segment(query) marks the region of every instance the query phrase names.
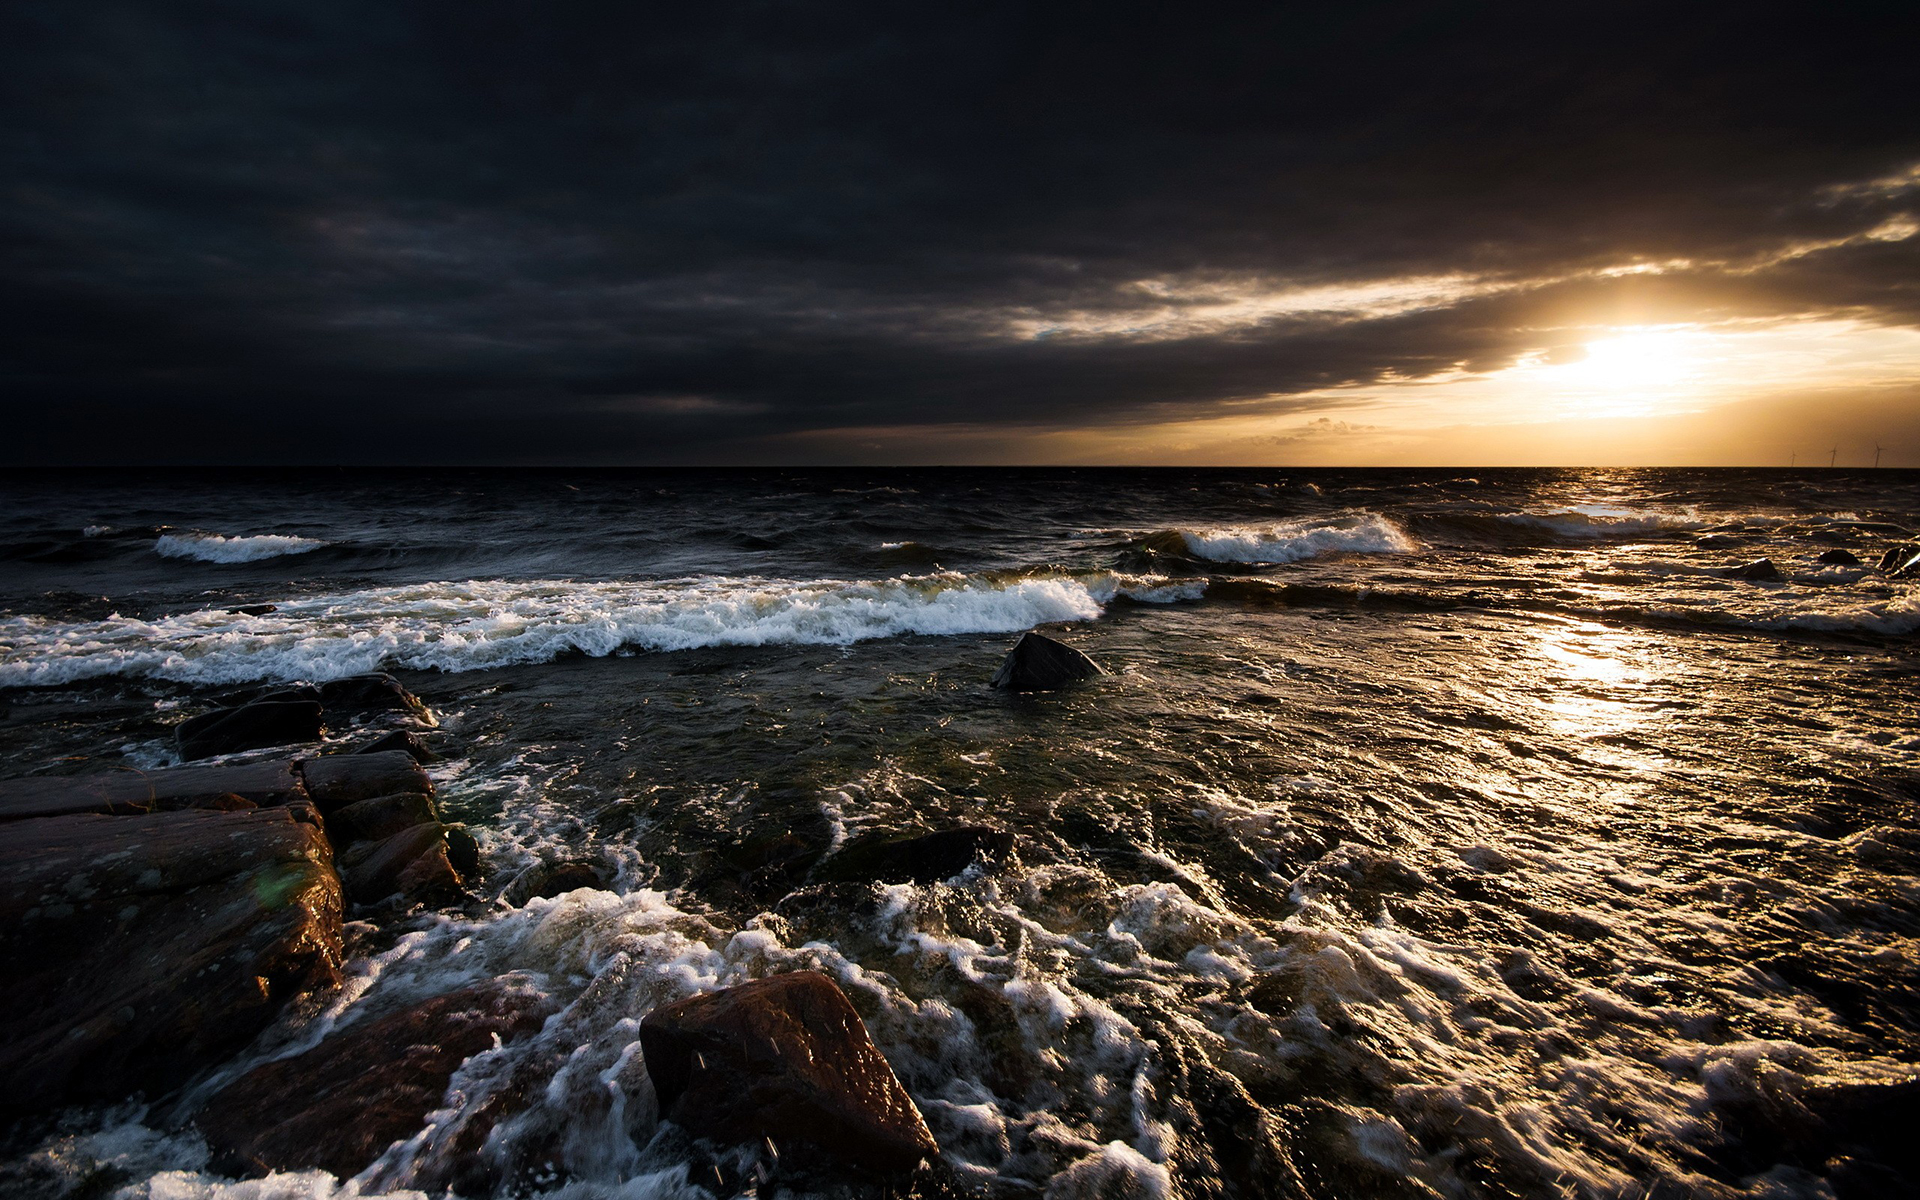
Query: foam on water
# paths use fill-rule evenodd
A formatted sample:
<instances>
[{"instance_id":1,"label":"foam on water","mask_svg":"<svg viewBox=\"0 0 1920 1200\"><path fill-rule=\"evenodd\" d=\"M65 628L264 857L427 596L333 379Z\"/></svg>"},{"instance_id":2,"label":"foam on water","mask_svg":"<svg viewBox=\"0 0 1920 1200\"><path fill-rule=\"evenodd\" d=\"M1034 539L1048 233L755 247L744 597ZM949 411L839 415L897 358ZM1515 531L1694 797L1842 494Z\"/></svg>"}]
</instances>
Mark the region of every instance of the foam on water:
<instances>
[{"instance_id":1,"label":"foam on water","mask_svg":"<svg viewBox=\"0 0 1920 1200\"><path fill-rule=\"evenodd\" d=\"M986 577L948 573L874 581L803 581L717 576L647 582L475 581L384 588L282 601L274 613L252 616L208 609L149 619L120 617L65 623L34 616L0 617L0 686L52 685L112 676L155 678L195 684L228 684L272 680L325 680L382 668L467 671L549 661L563 655L777 644L839 644L904 635L1015 632L1052 622L1094 619L1117 596L1159 603L1196 597L1204 584L1094 572L1079 576Z\"/></svg>"},{"instance_id":2,"label":"foam on water","mask_svg":"<svg viewBox=\"0 0 1920 1200\"><path fill-rule=\"evenodd\" d=\"M1397 525L1375 513L1361 512L1331 516L1309 517L1263 525L1179 530L1189 552L1202 559L1219 562L1257 564L1281 564L1295 562L1330 553L1405 553L1416 549L1416 544Z\"/></svg>"},{"instance_id":3,"label":"foam on water","mask_svg":"<svg viewBox=\"0 0 1920 1200\"><path fill-rule=\"evenodd\" d=\"M1608 538L1647 533L1701 529L1710 522L1691 511L1649 510L1602 504L1588 504L1539 513L1526 512L1501 514L1499 519L1510 524L1545 530L1562 537L1588 539Z\"/></svg>"},{"instance_id":4,"label":"foam on water","mask_svg":"<svg viewBox=\"0 0 1920 1200\"><path fill-rule=\"evenodd\" d=\"M155 541L154 551L163 557L224 564L252 562L278 557L308 553L328 545L324 540L278 535L234 536L195 532L184 534L164 534Z\"/></svg>"}]
</instances>

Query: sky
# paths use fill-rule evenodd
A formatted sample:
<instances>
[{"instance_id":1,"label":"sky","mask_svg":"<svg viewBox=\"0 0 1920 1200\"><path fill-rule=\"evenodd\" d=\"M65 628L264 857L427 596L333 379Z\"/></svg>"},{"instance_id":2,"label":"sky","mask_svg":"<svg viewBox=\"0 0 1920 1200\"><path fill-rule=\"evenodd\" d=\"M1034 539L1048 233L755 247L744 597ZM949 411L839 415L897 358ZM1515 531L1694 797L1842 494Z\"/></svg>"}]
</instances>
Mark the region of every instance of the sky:
<instances>
[{"instance_id":1,"label":"sky","mask_svg":"<svg viewBox=\"0 0 1920 1200\"><path fill-rule=\"evenodd\" d=\"M10 0L0 28L0 463L740 464L1815 465L1920 466L1920 11L1907 4L1629 3L1047 4L307 2Z\"/></svg>"}]
</instances>

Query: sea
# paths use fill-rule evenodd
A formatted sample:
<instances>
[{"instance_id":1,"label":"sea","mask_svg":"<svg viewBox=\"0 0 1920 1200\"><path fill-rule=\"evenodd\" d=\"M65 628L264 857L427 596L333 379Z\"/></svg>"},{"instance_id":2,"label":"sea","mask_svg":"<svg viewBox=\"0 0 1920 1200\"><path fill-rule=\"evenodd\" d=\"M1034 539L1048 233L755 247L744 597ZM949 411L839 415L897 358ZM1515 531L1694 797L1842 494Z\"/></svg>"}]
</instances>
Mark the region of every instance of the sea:
<instances>
[{"instance_id":1,"label":"sea","mask_svg":"<svg viewBox=\"0 0 1920 1200\"><path fill-rule=\"evenodd\" d=\"M346 986L323 1005L290 1015L198 1090L373 1016L481 979L512 975L565 1007L538 1035L473 1057L423 1127L354 1181L309 1171L238 1182L214 1172L178 1098L61 1113L7 1152L76 1196L155 1200L311 1200L419 1192L465 1106L536 1057L554 1064L545 1087L495 1133L499 1196L697 1200L711 1179L659 1122L636 1041L639 1017L668 1000L802 967L837 979L942 1146L941 1193L998 1197L1754 1197L1908 1195L1912 1133L1874 1140L1871 1096L1913 1096L1920 1032L1920 582L1889 578L1879 560L1920 533L1920 472L1824 470L903 469L13 472L0 487L0 775L171 766L175 723L257 686L388 670L432 706L439 805L476 831L485 866L468 903L350 927ZM971 825L1011 831L1013 855L939 882L818 883L837 850L861 838ZM1009 694L988 687L1002 656L1030 629L1086 652L1108 673L1060 692ZM514 884L541 863L590 861L605 885L514 903Z\"/></svg>"}]
</instances>

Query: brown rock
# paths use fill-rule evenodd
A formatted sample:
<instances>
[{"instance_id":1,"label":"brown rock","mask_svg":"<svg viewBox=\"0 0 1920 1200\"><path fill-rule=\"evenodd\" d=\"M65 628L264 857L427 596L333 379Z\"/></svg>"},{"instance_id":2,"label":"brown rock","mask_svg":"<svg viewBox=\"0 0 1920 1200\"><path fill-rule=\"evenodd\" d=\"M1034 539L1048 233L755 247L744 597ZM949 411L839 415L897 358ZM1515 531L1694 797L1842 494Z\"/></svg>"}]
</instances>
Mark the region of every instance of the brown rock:
<instances>
[{"instance_id":1,"label":"brown rock","mask_svg":"<svg viewBox=\"0 0 1920 1200\"><path fill-rule=\"evenodd\" d=\"M439 761L441 756L433 752L418 733L410 730L393 730L355 749L354 754L372 754L395 750L407 752L416 762L424 764Z\"/></svg>"},{"instance_id":2,"label":"brown rock","mask_svg":"<svg viewBox=\"0 0 1920 1200\"><path fill-rule=\"evenodd\" d=\"M346 1179L359 1173L395 1142L419 1132L428 1114L441 1106L450 1077L471 1056L509 1038L537 1030L554 1006L548 999L521 986L498 980L435 998L410 1008L345 1028L302 1055L259 1065L212 1098L193 1119L222 1165L250 1172L320 1168Z\"/></svg>"},{"instance_id":3,"label":"brown rock","mask_svg":"<svg viewBox=\"0 0 1920 1200\"><path fill-rule=\"evenodd\" d=\"M381 672L330 681L319 685L319 696L330 712L342 713L396 712L412 717L429 727L437 727L437 721L427 706L390 675Z\"/></svg>"},{"instance_id":4,"label":"brown rock","mask_svg":"<svg viewBox=\"0 0 1920 1200\"><path fill-rule=\"evenodd\" d=\"M519 906L534 898L552 898L583 888L602 888L606 883L595 864L579 860L566 860L558 863L537 863L521 874L508 889L505 898L511 904Z\"/></svg>"},{"instance_id":5,"label":"brown rock","mask_svg":"<svg viewBox=\"0 0 1920 1200\"><path fill-rule=\"evenodd\" d=\"M328 815L354 802L403 792L431 795L434 787L423 770L406 752L397 750L373 754L341 754L305 759L299 766L308 793L322 812Z\"/></svg>"},{"instance_id":6,"label":"brown rock","mask_svg":"<svg viewBox=\"0 0 1920 1200\"><path fill-rule=\"evenodd\" d=\"M831 978L804 970L697 996L652 1010L642 1021L640 1035L646 1066L655 1086L662 1114L697 1136L735 1145L769 1139L786 1161L825 1160L883 1174L905 1173L939 1150L916 1108L871 1040L852 1005Z\"/></svg>"},{"instance_id":7,"label":"brown rock","mask_svg":"<svg viewBox=\"0 0 1920 1200\"><path fill-rule=\"evenodd\" d=\"M70 1102L118 1100L134 1092L164 1093L247 1043L293 995L336 984L341 957L340 892L328 844L309 805L239 812L186 811L140 816L79 815L18 822L0 828L0 972L9 982L0 995L0 1113L46 1112Z\"/></svg>"},{"instance_id":8,"label":"brown rock","mask_svg":"<svg viewBox=\"0 0 1920 1200\"><path fill-rule=\"evenodd\" d=\"M354 841L380 840L416 826L438 822L438 814L430 797L416 792L402 792L359 801L334 811L327 819L328 831L337 848Z\"/></svg>"},{"instance_id":9,"label":"brown rock","mask_svg":"<svg viewBox=\"0 0 1920 1200\"><path fill-rule=\"evenodd\" d=\"M305 787L289 761L277 761L237 766L192 767L153 771L128 770L81 776L48 776L0 781L0 822L84 813L129 814L187 808L213 797L235 795L264 807L306 799Z\"/></svg>"},{"instance_id":10,"label":"brown rock","mask_svg":"<svg viewBox=\"0 0 1920 1200\"><path fill-rule=\"evenodd\" d=\"M368 905L399 897L404 903L437 902L457 897L464 882L448 858L444 827L433 821L406 829L379 841L356 844L342 856L341 878L347 898L357 904Z\"/></svg>"}]
</instances>

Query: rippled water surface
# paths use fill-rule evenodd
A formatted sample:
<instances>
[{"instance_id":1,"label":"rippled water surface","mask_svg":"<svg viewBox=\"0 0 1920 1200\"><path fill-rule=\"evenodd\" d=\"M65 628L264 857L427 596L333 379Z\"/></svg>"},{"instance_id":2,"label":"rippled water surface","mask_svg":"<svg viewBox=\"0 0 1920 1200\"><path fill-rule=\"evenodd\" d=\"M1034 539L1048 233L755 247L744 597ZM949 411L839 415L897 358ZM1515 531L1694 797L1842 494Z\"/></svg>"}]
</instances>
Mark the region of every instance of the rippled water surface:
<instances>
[{"instance_id":1,"label":"rippled water surface","mask_svg":"<svg viewBox=\"0 0 1920 1200\"><path fill-rule=\"evenodd\" d=\"M569 1006L536 1038L469 1061L455 1103L352 1188L688 1196L687 1147L658 1126L635 1041L638 1016L688 992L806 965L838 978L943 1145L946 1172L928 1188L1001 1196L1796 1196L1905 1195L1898 1150L1825 1114L1833 1097L1913 1080L1920 1049L1919 591L1875 565L1920 526L1920 474L1904 472L768 472L15 478L0 523L0 746L7 774L168 763L171 725L242 685L391 669L438 711L442 807L481 828L488 871L472 904L360 934L353 984L317 1019L283 1026L240 1062L479 978L517 972ZM334 1196L339 1183L313 1173L262 1186L221 1181L173 1124L187 1105L77 1115L29 1149L67 1164L108 1161L134 1196ZM1019 839L1007 868L932 884L823 882L850 837L993 823ZM1007 697L985 684L1015 633L1038 626L1088 652L1111 674L1071 692ZM541 1100L502 1129L483 1185L448 1159L467 1106L530 1071L548 1081ZM613 885L514 906L502 898L536 860L594 859ZM1779 579L1736 576L1764 556Z\"/></svg>"}]
</instances>

